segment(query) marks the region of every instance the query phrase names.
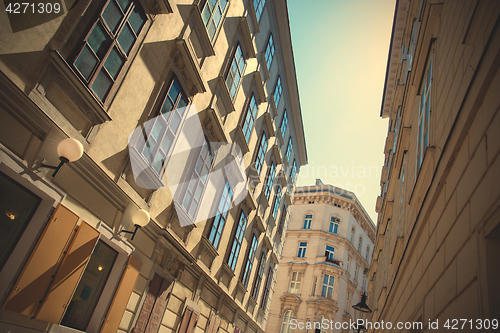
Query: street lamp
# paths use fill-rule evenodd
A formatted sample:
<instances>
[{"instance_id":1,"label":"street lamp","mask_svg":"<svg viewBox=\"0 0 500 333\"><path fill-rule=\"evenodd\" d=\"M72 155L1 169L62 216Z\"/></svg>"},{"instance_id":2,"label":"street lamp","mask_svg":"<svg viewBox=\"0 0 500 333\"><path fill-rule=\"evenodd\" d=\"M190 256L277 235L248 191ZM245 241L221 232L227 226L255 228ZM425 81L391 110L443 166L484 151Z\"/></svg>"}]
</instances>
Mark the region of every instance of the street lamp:
<instances>
[{"instance_id":1,"label":"street lamp","mask_svg":"<svg viewBox=\"0 0 500 333\"><path fill-rule=\"evenodd\" d=\"M145 210L144 209L140 209L135 212L132 216L132 222L134 223L134 227L135 227L134 231L122 230L120 232L128 233L132 234L131 240L133 240L135 236L138 229L145 226L149 223L150 217L149 213Z\"/></svg>"},{"instance_id":2,"label":"street lamp","mask_svg":"<svg viewBox=\"0 0 500 333\"><path fill-rule=\"evenodd\" d=\"M59 165L55 166L45 164L41 164L42 167L54 169L52 176L54 178L64 164L70 162L74 162L80 159L84 151L83 146L78 140L71 138L66 138L59 143L57 147L57 154L58 152L60 162Z\"/></svg>"},{"instance_id":3,"label":"street lamp","mask_svg":"<svg viewBox=\"0 0 500 333\"><path fill-rule=\"evenodd\" d=\"M361 297L361 301L355 305L351 306L356 310L365 313L371 313L372 311L368 306L366 303L367 297L366 293L362 293L364 294Z\"/></svg>"},{"instance_id":4,"label":"street lamp","mask_svg":"<svg viewBox=\"0 0 500 333\"><path fill-rule=\"evenodd\" d=\"M365 291L361 297L361 298L360 302L355 305L351 306L356 310L365 313L371 313L372 311L368 306L366 302L367 298ZM367 332L367 328L360 324L357 324L357 331L358 333L363 332L363 333Z\"/></svg>"}]
</instances>

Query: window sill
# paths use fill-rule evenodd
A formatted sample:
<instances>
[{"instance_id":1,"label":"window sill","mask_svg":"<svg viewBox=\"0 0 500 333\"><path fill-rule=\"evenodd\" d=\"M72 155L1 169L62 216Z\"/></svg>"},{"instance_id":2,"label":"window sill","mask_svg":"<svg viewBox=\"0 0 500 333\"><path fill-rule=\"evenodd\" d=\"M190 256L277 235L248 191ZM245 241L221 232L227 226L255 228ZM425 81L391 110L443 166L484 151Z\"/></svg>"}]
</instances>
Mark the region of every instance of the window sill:
<instances>
[{"instance_id":1,"label":"window sill","mask_svg":"<svg viewBox=\"0 0 500 333\"><path fill-rule=\"evenodd\" d=\"M269 137L274 137L275 135L275 131L272 119L270 113L266 111L263 116L264 124L266 128L267 133Z\"/></svg>"},{"instance_id":2,"label":"window sill","mask_svg":"<svg viewBox=\"0 0 500 333\"><path fill-rule=\"evenodd\" d=\"M241 35L243 44L246 51L245 54L246 58L254 58L256 57L256 53L255 48L253 44L252 37L249 26L248 21L246 16L241 16L243 17L239 17L239 28L241 31Z\"/></svg>"},{"instance_id":3,"label":"window sill","mask_svg":"<svg viewBox=\"0 0 500 333\"><path fill-rule=\"evenodd\" d=\"M275 102L273 94L269 95L268 100L269 107L269 111L273 120L276 118L277 114L277 108Z\"/></svg>"},{"instance_id":4,"label":"window sill","mask_svg":"<svg viewBox=\"0 0 500 333\"><path fill-rule=\"evenodd\" d=\"M51 86L53 84L57 85L67 96L72 101L74 105L92 125L97 125L112 120L103 107L102 103L96 99L94 95L84 83L80 80L78 76L57 50L50 53L50 61L36 89L44 96Z\"/></svg>"},{"instance_id":5,"label":"window sill","mask_svg":"<svg viewBox=\"0 0 500 333\"><path fill-rule=\"evenodd\" d=\"M242 128L240 125L238 125L235 132L235 140L233 141L238 141L242 150L243 155L245 155L248 151L249 153L249 147L244 135Z\"/></svg>"},{"instance_id":6,"label":"window sill","mask_svg":"<svg viewBox=\"0 0 500 333\"><path fill-rule=\"evenodd\" d=\"M263 223L262 219L257 213L254 218L254 226L256 230L260 233L266 232L265 231L265 227Z\"/></svg>"},{"instance_id":7,"label":"window sill","mask_svg":"<svg viewBox=\"0 0 500 333\"><path fill-rule=\"evenodd\" d=\"M228 114L234 111L235 111L234 103L233 102L226 84L225 80L222 76L218 76L218 91L222 98L227 110L229 110Z\"/></svg>"},{"instance_id":8,"label":"window sill","mask_svg":"<svg viewBox=\"0 0 500 333\"><path fill-rule=\"evenodd\" d=\"M267 100L266 98L264 86L262 82L260 71L257 70L253 72L253 78L258 101L260 105L261 104Z\"/></svg>"},{"instance_id":9,"label":"window sill","mask_svg":"<svg viewBox=\"0 0 500 333\"><path fill-rule=\"evenodd\" d=\"M269 64L267 64L267 62L265 58L265 53L263 52L260 53L261 62L261 66L264 76L265 81L269 80L270 79Z\"/></svg>"},{"instance_id":10,"label":"window sill","mask_svg":"<svg viewBox=\"0 0 500 333\"><path fill-rule=\"evenodd\" d=\"M201 45L203 49L206 57L215 55L215 50L214 52L213 46L203 21L199 7L196 5L192 5L192 15L194 22L194 26Z\"/></svg>"}]
</instances>

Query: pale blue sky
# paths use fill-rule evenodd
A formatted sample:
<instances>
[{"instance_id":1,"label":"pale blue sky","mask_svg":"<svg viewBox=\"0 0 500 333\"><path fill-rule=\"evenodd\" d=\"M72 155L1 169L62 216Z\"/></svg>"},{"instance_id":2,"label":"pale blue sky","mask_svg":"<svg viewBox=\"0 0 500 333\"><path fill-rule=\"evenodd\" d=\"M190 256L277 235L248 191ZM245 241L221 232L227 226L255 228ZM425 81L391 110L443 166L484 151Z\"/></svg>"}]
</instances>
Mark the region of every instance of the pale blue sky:
<instances>
[{"instance_id":1,"label":"pale blue sky","mask_svg":"<svg viewBox=\"0 0 500 333\"><path fill-rule=\"evenodd\" d=\"M375 201L380 192L380 173L384 160L383 150L387 133L388 121L379 117L395 4L395 0L288 0L288 5L292 38L306 140L309 165L302 168L298 180L298 186L313 185L316 178L321 178L325 184L331 184L354 192L372 219L376 224Z\"/></svg>"}]
</instances>

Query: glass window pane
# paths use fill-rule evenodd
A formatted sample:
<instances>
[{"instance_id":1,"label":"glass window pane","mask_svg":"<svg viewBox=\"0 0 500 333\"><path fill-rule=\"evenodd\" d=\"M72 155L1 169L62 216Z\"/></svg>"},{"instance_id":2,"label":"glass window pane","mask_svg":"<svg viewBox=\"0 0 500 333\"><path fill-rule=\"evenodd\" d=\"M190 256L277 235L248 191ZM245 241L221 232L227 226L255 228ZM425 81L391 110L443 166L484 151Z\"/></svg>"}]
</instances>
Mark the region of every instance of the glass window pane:
<instances>
[{"instance_id":1,"label":"glass window pane","mask_svg":"<svg viewBox=\"0 0 500 333\"><path fill-rule=\"evenodd\" d=\"M160 174L162 169L163 163L165 159L165 155L160 151L158 151L152 164L152 166L157 173Z\"/></svg>"},{"instance_id":2,"label":"glass window pane","mask_svg":"<svg viewBox=\"0 0 500 333\"><path fill-rule=\"evenodd\" d=\"M135 42L136 38L128 24L126 24L120 33L118 37L118 42L120 45L123 51L128 55L132 47Z\"/></svg>"},{"instance_id":3,"label":"glass window pane","mask_svg":"<svg viewBox=\"0 0 500 333\"><path fill-rule=\"evenodd\" d=\"M151 132L151 137L152 137L157 141L162 137L164 133L166 128L166 124L160 119L158 119L155 123L155 124Z\"/></svg>"},{"instance_id":4,"label":"glass window pane","mask_svg":"<svg viewBox=\"0 0 500 333\"><path fill-rule=\"evenodd\" d=\"M216 29L216 27L214 23L213 20L210 20L210 22L208 26L208 31L210 39L210 40L214 40L213 39L215 35Z\"/></svg>"},{"instance_id":5,"label":"glass window pane","mask_svg":"<svg viewBox=\"0 0 500 333\"><path fill-rule=\"evenodd\" d=\"M227 5L227 0L220 0L220 4L222 11L223 12L224 12Z\"/></svg>"},{"instance_id":6,"label":"glass window pane","mask_svg":"<svg viewBox=\"0 0 500 333\"><path fill-rule=\"evenodd\" d=\"M178 97L181 90L181 89L177 81L178 80L174 80L169 90L168 95L171 99L174 104L176 102Z\"/></svg>"},{"instance_id":7,"label":"glass window pane","mask_svg":"<svg viewBox=\"0 0 500 333\"><path fill-rule=\"evenodd\" d=\"M34 213L38 207L41 199L5 175L0 172L0 271L11 254Z\"/></svg>"},{"instance_id":8,"label":"glass window pane","mask_svg":"<svg viewBox=\"0 0 500 333\"><path fill-rule=\"evenodd\" d=\"M169 150L172 144L174 136L169 130L164 137L160 145L161 145L161 148L165 154L168 153Z\"/></svg>"},{"instance_id":9,"label":"glass window pane","mask_svg":"<svg viewBox=\"0 0 500 333\"><path fill-rule=\"evenodd\" d=\"M219 7L218 6L214 13L213 18L216 27L220 26L219 25L222 17L222 14Z\"/></svg>"},{"instance_id":10,"label":"glass window pane","mask_svg":"<svg viewBox=\"0 0 500 333\"><path fill-rule=\"evenodd\" d=\"M110 39L108 35L105 31L100 22L98 22L94 27L87 40L87 42L92 49L99 58L99 59L103 59L109 47L110 43Z\"/></svg>"},{"instance_id":11,"label":"glass window pane","mask_svg":"<svg viewBox=\"0 0 500 333\"><path fill-rule=\"evenodd\" d=\"M196 212L197 206L198 208L198 203L195 201L193 201L189 210L189 212L188 212L191 217L194 217Z\"/></svg>"},{"instance_id":12,"label":"glass window pane","mask_svg":"<svg viewBox=\"0 0 500 333\"><path fill-rule=\"evenodd\" d=\"M120 23L123 18L123 14L113 0L111 0L108 4L102 15L103 18L106 24L110 30L114 33L115 33Z\"/></svg>"},{"instance_id":13,"label":"glass window pane","mask_svg":"<svg viewBox=\"0 0 500 333\"><path fill-rule=\"evenodd\" d=\"M78 57L75 61L75 66L84 77L87 80L89 80L92 73L98 62L98 60L95 56L94 54L86 44Z\"/></svg>"},{"instance_id":14,"label":"glass window pane","mask_svg":"<svg viewBox=\"0 0 500 333\"><path fill-rule=\"evenodd\" d=\"M107 95L111 87L113 82L106 72L105 71L101 69L94 82L92 85L92 89L97 96L103 101Z\"/></svg>"},{"instance_id":15,"label":"glass window pane","mask_svg":"<svg viewBox=\"0 0 500 333\"><path fill-rule=\"evenodd\" d=\"M61 323L63 325L83 331L85 330L89 322L106 283L118 253L100 240L96 245L80 281L68 306Z\"/></svg>"},{"instance_id":16,"label":"glass window pane","mask_svg":"<svg viewBox=\"0 0 500 333\"><path fill-rule=\"evenodd\" d=\"M188 105L188 101L186 96L182 95L177 105L177 109L180 111L178 111L181 115L182 116L185 110L184 107Z\"/></svg>"},{"instance_id":17,"label":"glass window pane","mask_svg":"<svg viewBox=\"0 0 500 333\"><path fill-rule=\"evenodd\" d=\"M119 5L123 11L124 12L126 12L126 10L130 4L132 2L129 0L117 0L117 1Z\"/></svg>"},{"instance_id":18,"label":"glass window pane","mask_svg":"<svg viewBox=\"0 0 500 333\"><path fill-rule=\"evenodd\" d=\"M173 133L177 133L181 120L181 118L178 112L174 111L171 113L173 113L171 121L169 126L171 129Z\"/></svg>"},{"instance_id":19,"label":"glass window pane","mask_svg":"<svg viewBox=\"0 0 500 333\"><path fill-rule=\"evenodd\" d=\"M202 14L202 18L205 25L206 27L210 18L210 10L208 4L204 7Z\"/></svg>"},{"instance_id":20,"label":"glass window pane","mask_svg":"<svg viewBox=\"0 0 500 333\"><path fill-rule=\"evenodd\" d=\"M124 62L116 48L113 48L108 56L108 57L104 65L104 66L108 71L108 73L113 77L111 78L116 79Z\"/></svg>"},{"instance_id":21,"label":"glass window pane","mask_svg":"<svg viewBox=\"0 0 500 333\"><path fill-rule=\"evenodd\" d=\"M133 29L137 36L140 32L142 28L146 21L146 17L144 15L141 11L139 11L137 7L135 7L128 20Z\"/></svg>"}]
</instances>

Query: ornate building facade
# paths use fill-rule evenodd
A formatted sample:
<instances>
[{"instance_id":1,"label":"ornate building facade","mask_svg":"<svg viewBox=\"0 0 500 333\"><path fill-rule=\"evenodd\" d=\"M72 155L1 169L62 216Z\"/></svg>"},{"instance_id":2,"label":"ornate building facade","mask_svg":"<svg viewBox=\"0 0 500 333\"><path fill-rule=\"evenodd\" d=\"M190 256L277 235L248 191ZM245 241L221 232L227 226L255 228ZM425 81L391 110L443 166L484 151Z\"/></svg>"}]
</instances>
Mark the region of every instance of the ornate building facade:
<instances>
[{"instance_id":1,"label":"ornate building facade","mask_svg":"<svg viewBox=\"0 0 500 333\"><path fill-rule=\"evenodd\" d=\"M325 185L318 179L315 186L296 187L288 228L286 232L286 240L279 266L275 291L272 300L266 332L314 332L315 328L327 332L341 332L342 328L336 329L331 327L330 321L337 323L353 321L362 317L351 307L360 301L361 296L366 290L368 281L365 277L370 265L375 237L375 226L356 197L354 193L329 185ZM326 319L330 328L324 330L318 325Z\"/></svg>"},{"instance_id":2,"label":"ornate building facade","mask_svg":"<svg viewBox=\"0 0 500 333\"><path fill-rule=\"evenodd\" d=\"M25 332L264 332L277 266L297 172L307 159L286 0L227 1L223 0L184 1L164 0L71 0L43 6L44 14L30 13L31 6L21 15L10 5L0 11L0 224L0 331Z\"/></svg>"},{"instance_id":3,"label":"ornate building facade","mask_svg":"<svg viewBox=\"0 0 500 333\"><path fill-rule=\"evenodd\" d=\"M370 273L369 304L373 311L372 322L412 322L406 329L379 329L378 332L426 332L436 327L430 325L438 320L440 332L452 326L460 319L467 320L464 330L485 331L500 314L497 300L500 295L497 281L500 275L498 267L499 232L500 168L499 150L500 116L499 74L500 58L500 4L495 1L417 1L399 0L396 5L381 113L381 117L389 119L389 129L385 149L385 162L381 182L381 194L377 200L378 220L376 244Z\"/></svg>"}]
</instances>

